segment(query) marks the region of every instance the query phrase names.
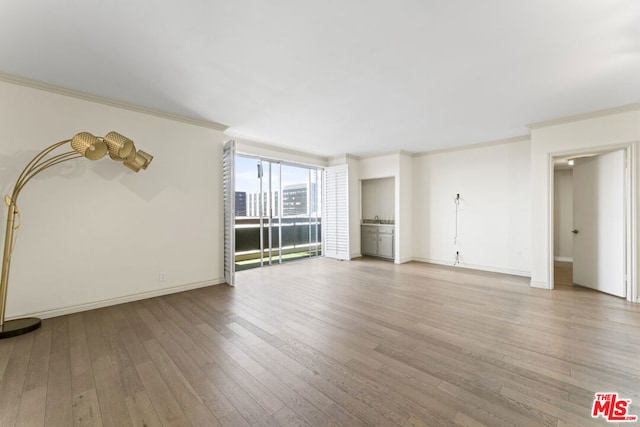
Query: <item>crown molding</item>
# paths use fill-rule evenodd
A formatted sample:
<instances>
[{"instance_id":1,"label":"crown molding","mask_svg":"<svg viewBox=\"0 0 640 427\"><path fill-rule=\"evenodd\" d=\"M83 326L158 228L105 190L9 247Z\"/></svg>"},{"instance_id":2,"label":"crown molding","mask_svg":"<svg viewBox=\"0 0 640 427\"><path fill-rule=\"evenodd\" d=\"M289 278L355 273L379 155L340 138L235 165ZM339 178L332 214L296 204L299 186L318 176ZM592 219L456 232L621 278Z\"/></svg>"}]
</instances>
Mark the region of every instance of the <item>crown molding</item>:
<instances>
[{"instance_id":1,"label":"crown molding","mask_svg":"<svg viewBox=\"0 0 640 427\"><path fill-rule=\"evenodd\" d=\"M241 138L237 138L229 135L229 139L232 139L236 141L236 151L241 154L255 155L256 154L246 150L246 147L250 148L254 148L257 150L264 150L279 153L292 155L314 160L320 163L325 164L329 161L329 157L306 152L284 147L274 145L262 142L258 142Z\"/></svg>"},{"instance_id":2,"label":"crown molding","mask_svg":"<svg viewBox=\"0 0 640 427\"><path fill-rule=\"evenodd\" d=\"M358 159L358 160L369 159L380 157L395 155L402 155L410 157L416 156L414 155L416 154L405 150L394 150L394 151L378 153L368 154L358 156L354 156L354 158Z\"/></svg>"},{"instance_id":3,"label":"crown molding","mask_svg":"<svg viewBox=\"0 0 640 427\"><path fill-rule=\"evenodd\" d=\"M530 135L522 135L519 136L502 139L488 141L467 145L423 152L414 154L413 157L421 157L430 155L461 151L472 149L481 148L506 144L513 143L521 142L530 141Z\"/></svg>"},{"instance_id":4,"label":"crown molding","mask_svg":"<svg viewBox=\"0 0 640 427\"><path fill-rule=\"evenodd\" d=\"M212 121L196 119L189 117L139 105L107 97L96 95L86 92L68 88L27 78L3 72L0 71L0 81L58 94L122 109L150 115L162 118L217 130L224 131L228 128L228 126Z\"/></svg>"},{"instance_id":5,"label":"crown molding","mask_svg":"<svg viewBox=\"0 0 640 427\"><path fill-rule=\"evenodd\" d=\"M342 162L346 163L349 160L358 161L362 158L361 157L351 154L346 153L348 154L342 154L328 157L328 161L329 163L336 162Z\"/></svg>"},{"instance_id":6,"label":"crown molding","mask_svg":"<svg viewBox=\"0 0 640 427\"><path fill-rule=\"evenodd\" d=\"M347 156L343 154L343 155L330 156L328 159L328 165L337 164L347 163Z\"/></svg>"},{"instance_id":7,"label":"crown molding","mask_svg":"<svg viewBox=\"0 0 640 427\"><path fill-rule=\"evenodd\" d=\"M574 115L556 119L532 123L527 125L530 130L543 128L563 124L607 116L611 115L640 110L640 103L633 103L625 105L591 112Z\"/></svg>"}]
</instances>

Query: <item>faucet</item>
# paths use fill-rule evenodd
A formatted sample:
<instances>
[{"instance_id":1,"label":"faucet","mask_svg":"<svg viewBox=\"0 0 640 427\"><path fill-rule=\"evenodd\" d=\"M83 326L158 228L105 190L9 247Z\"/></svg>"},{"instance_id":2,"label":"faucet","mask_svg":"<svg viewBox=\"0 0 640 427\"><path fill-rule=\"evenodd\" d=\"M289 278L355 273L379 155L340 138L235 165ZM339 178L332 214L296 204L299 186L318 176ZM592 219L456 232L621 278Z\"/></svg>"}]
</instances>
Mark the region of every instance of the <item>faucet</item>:
<instances>
[{"instance_id":1,"label":"faucet","mask_svg":"<svg viewBox=\"0 0 640 427\"><path fill-rule=\"evenodd\" d=\"M379 224L379 221L380 223L379 218L377 214L374 218L374 220L378 222Z\"/></svg>"}]
</instances>

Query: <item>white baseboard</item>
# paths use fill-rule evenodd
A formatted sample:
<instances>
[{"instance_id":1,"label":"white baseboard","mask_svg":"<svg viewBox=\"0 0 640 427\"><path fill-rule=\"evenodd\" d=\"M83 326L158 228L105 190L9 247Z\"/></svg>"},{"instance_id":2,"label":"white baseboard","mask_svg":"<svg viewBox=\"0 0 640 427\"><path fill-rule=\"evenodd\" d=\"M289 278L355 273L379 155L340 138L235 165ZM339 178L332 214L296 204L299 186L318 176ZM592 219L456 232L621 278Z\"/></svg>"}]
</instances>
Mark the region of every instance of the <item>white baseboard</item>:
<instances>
[{"instance_id":1,"label":"white baseboard","mask_svg":"<svg viewBox=\"0 0 640 427\"><path fill-rule=\"evenodd\" d=\"M135 301L196 289L225 283L224 277L205 281L186 284L168 288L139 293L93 302L58 308L39 312L29 313L6 319L11 320L16 318L31 317L35 317L43 319L51 318L105 307Z\"/></svg>"},{"instance_id":2,"label":"white baseboard","mask_svg":"<svg viewBox=\"0 0 640 427\"><path fill-rule=\"evenodd\" d=\"M361 258L362 256L363 255L359 252L355 252L357 253L351 253L350 255L350 259Z\"/></svg>"},{"instance_id":3,"label":"white baseboard","mask_svg":"<svg viewBox=\"0 0 640 427\"><path fill-rule=\"evenodd\" d=\"M403 264L409 262L414 261L414 258L412 257L406 257L404 258L400 258L399 260L395 260L395 263L398 264Z\"/></svg>"},{"instance_id":4,"label":"white baseboard","mask_svg":"<svg viewBox=\"0 0 640 427\"><path fill-rule=\"evenodd\" d=\"M545 289L549 290L550 288L548 283L531 280L530 285L532 287L541 289Z\"/></svg>"},{"instance_id":5,"label":"white baseboard","mask_svg":"<svg viewBox=\"0 0 640 427\"><path fill-rule=\"evenodd\" d=\"M518 270L508 269L497 267L478 265L465 263L457 264L457 267L465 268L475 270L499 273L505 274L514 275L525 277L531 277L531 272ZM446 265L453 266L453 261L449 260L441 260L428 258L414 257L413 259L414 261L437 264L442 265Z\"/></svg>"},{"instance_id":6,"label":"white baseboard","mask_svg":"<svg viewBox=\"0 0 640 427\"><path fill-rule=\"evenodd\" d=\"M572 257L554 256L554 260L560 262L573 262L573 258Z\"/></svg>"}]
</instances>

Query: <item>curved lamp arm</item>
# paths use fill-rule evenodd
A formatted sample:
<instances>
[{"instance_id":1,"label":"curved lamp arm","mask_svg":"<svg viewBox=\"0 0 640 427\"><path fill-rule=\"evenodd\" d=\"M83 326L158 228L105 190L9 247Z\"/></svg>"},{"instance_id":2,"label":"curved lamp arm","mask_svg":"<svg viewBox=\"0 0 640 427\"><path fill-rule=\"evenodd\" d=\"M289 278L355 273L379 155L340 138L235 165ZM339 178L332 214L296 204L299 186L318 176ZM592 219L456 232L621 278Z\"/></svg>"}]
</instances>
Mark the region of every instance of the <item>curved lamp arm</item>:
<instances>
[{"instance_id":1,"label":"curved lamp arm","mask_svg":"<svg viewBox=\"0 0 640 427\"><path fill-rule=\"evenodd\" d=\"M111 132L103 137L97 137L87 132L82 132L77 134L72 138L53 144L40 152L27 164L18 177L10 196L5 196L5 202L8 208L7 220L0 283L0 339L25 333L38 328L41 320L31 318L13 320L5 323L5 313L11 257L14 245L14 233L19 226L19 211L17 201L20 192L31 179L43 171L61 163L81 157L85 157L90 160L97 160L101 158L108 152L112 160L121 162L130 169L137 173L140 169L146 169L153 159L151 155L141 150L136 150L133 141L116 132ZM51 155L54 151L70 142L72 150L56 155ZM31 326L24 327L25 322ZM30 319L38 322L28 322ZM18 221L16 226L16 217Z\"/></svg>"}]
</instances>

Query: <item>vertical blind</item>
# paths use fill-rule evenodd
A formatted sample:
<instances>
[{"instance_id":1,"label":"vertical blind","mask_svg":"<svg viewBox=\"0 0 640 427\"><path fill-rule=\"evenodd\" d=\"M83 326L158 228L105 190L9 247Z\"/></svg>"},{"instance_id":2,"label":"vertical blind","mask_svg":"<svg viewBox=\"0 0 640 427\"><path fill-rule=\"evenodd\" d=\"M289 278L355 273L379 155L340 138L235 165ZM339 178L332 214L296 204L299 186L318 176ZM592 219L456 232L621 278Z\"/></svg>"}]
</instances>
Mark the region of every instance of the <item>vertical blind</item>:
<instances>
[{"instance_id":1,"label":"vertical blind","mask_svg":"<svg viewBox=\"0 0 640 427\"><path fill-rule=\"evenodd\" d=\"M235 148L235 141L231 140L225 143L223 153L223 180L224 226L224 274L225 280L230 286L235 286L235 178L234 174Z\"/></svg>"},{"instance_id":2,"label":"vertical blind","mask_svg":"<svg viewBox=\"0 0 640 427\"><path fill-rule=\"evenodd\" d=\"M349 238L349 209L348 178L348 164L325 168L324 203L325 209L323 221L325 225L323 240L323 245L324 255L327 257L346 260L350 259Z\"/></svg>"}]
</instances>

